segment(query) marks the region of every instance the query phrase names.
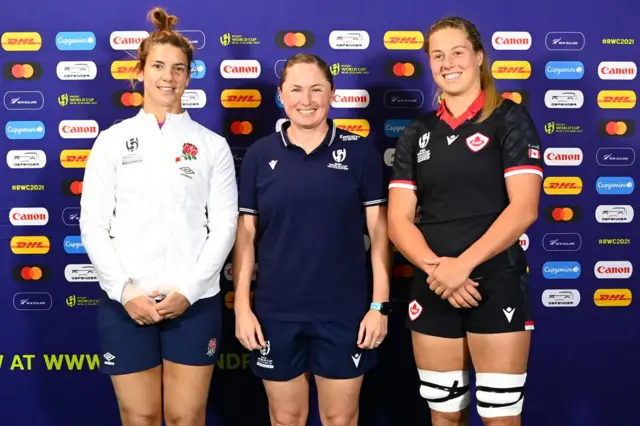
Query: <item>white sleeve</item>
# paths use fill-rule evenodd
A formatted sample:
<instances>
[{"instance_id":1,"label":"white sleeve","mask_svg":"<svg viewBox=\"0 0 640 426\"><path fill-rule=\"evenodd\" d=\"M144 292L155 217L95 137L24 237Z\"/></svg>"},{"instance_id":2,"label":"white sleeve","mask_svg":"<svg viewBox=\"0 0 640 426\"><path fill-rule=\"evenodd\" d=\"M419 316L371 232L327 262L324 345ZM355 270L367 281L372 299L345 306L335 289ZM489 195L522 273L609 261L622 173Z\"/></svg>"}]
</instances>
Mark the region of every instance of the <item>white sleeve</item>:
<instances>
[{"instance_id":1,"label":"white sleeve","mask_svg":"<svg viewBox=\"0 0 640 426\"><path fill-rule=\"evenodd\" d=\"M212 281L219 280L219 275L234 244L237 229L238 207L238 193L234 162L231 151L226 141L222 139L220 146L213 155L213 169L207 204L207 221L208 233L206 241L195 266L185 281L178 286L179 290L188 300L192 304L199 300L209 288Z\"/></svg>"},{"instance_id":2,"label":"white sleeve","mask_svg":"<svg viewBox=\"0 0 640 426\"><path fill-rule=\"evenodd\" d=\"M85 249L94 268L101 287L107 294L110 299L122 303L121 299L124 286L129 279L126 275L116 255L110 236L110 225L116 204L115 193L116 179L115 170L115 163L110 159L108 135L102 132L95 141L86 164L81 201L80 232Z\"/></svg>"}]
</instances>

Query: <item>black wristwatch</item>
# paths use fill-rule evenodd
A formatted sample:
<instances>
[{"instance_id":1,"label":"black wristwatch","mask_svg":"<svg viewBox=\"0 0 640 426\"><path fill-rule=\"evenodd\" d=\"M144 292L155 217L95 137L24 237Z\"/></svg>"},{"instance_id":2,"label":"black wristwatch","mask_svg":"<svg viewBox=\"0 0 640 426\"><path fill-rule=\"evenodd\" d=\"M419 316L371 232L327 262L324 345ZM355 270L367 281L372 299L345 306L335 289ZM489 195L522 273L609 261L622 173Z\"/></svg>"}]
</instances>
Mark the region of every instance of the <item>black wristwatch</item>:
<instances>
[{"instance_id":1,"label":"black wristwatch","mask_svg":"<svg viewBox=\"0 0 640 426\"><path fill-rule=\"evenodd\" d=\"M391 311L391 304L388 302L384 302L380 303L372 302L370 306L370 309L374 310L378 310L381 314L387 316Z\"/></svg>"}]
</instances>

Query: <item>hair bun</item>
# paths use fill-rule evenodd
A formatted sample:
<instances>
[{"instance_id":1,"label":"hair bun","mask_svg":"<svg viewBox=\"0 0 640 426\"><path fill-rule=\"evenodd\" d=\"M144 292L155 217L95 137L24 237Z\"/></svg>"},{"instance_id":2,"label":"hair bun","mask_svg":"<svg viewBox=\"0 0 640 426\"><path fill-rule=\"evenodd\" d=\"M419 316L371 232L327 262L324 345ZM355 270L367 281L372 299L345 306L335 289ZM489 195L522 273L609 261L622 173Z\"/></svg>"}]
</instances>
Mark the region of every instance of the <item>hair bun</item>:
<instances>
[{"instance_id":1,"label":"hair bun","mask_svg":"<svg viewBox=\"0 0 640 426\"><path fill-rule=\"evenodd\" d=\"M151 21L160 31L165 30L172 30L177 23L178 19L175 15L169 15L163 8L156 7L149 12L149 17Z\"/></svg>"}]
</instances>

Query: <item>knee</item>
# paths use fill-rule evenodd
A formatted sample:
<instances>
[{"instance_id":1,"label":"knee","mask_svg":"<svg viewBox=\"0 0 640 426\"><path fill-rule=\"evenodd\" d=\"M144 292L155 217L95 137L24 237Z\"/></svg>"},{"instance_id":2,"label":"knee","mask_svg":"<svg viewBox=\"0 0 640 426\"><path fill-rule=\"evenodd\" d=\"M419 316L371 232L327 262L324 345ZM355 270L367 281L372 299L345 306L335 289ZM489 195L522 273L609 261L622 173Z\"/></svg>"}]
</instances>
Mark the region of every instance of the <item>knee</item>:
<instances>
[{"instance_id":1,"label":"knee","mask_svg":"<svg viewBox=\"0 0 640 426\"><path fill-rule=\"evenodd\" d=\"M127 426L161 426L162 418L161 412L144 412L129 410L122 410L121 415L123 424Z\"/></svg>"},{"instance_id":2,"label":"knee","mask_svg":"<svg viewBox=\"0 0 640 426\"><path fill-rule=\"evenodd\" d=\"M323 426L357 426L357 410L352 413L347 414L343 413L333 415L321 414L321 418Z\"/></svg>"},{"instance_id":3,"label":"knee","mask_svg":"<svg viewBox=\"0 0 640 426\"><path fill-rule=\"evenodd\" d=\"M486 425L504 425L519 424L519 417L521 414L523 406L525 385L527 374L476 373L476 396L478 408L478 413L483 419Z\"/></svg>"},{"instance_id":4,"label":"knee","mask_svg":"<svg viewBox=\"0 0 640 426\"><path fill-rule=\"evenodd\" d=\"M275 409L271 408L271 415L274 426L304 426L306 423L308 413L302 409Z\"/></svg>"},{"instance_id":5,"label":"knee","mask_svg":"<svg viewBox=\"0 0 640 426\"><path fill-rule=\"evenodd\" d=\"M193 410L165 410L165 418L166 426L205 426L205 409L201 409L199 410L195 409Z\"/></svg>"},{"instance_id":6,"label":"knee","mask_svg":"<svg viewBox=\"0 0 640 426\"><path fill-rule=\"evenodd\" d=\"M420 382L420 395L427 401L432 412L432 416L435 416L441 419L461 419L462 413L469 405L470 401L469 382L469 376L468 371L459 370L461 371L440 372L425 370L419 370Z\"/></svg>"}]
</instances>

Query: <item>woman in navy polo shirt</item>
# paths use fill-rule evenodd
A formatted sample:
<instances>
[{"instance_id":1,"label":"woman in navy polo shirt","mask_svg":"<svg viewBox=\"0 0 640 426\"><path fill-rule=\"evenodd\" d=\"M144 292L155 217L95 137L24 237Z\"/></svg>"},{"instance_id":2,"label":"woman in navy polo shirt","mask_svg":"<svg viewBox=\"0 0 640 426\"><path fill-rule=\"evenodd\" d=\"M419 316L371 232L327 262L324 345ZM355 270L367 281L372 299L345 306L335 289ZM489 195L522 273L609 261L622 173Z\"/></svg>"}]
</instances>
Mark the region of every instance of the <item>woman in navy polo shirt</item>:
<instances>
[{"instance_id":1,"label":"woman in navy polo shirt","mask_svg":"<svg viewBox=\"0 0 640 426\"><path fill-rule=\"evenodd\" d=\"M387 328L390 259L386 219L386 193L381 156L372 141L339 129L328 116L334 89L331 71L322 59L314 55L300 54L289 59L284 68L278 90L288 118L280 131L257 141L248 149L242 163L239 202L240 214L233 261L235 294L236 337L252 353L251 370L263 380L269 400L272 424L305 425L308 411L308 373L315 375L323 425L357 425L359 395L363 376L376 362L376 349L383 341ZM255 293L255 315L250 304L250 288L255 259L256 249L259 271ZM367 248L362 240L366 228L371 242L370 252L373 274L373 287L366 266Z\"/></svg>"}]
</instances>

